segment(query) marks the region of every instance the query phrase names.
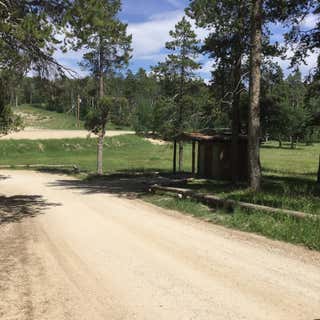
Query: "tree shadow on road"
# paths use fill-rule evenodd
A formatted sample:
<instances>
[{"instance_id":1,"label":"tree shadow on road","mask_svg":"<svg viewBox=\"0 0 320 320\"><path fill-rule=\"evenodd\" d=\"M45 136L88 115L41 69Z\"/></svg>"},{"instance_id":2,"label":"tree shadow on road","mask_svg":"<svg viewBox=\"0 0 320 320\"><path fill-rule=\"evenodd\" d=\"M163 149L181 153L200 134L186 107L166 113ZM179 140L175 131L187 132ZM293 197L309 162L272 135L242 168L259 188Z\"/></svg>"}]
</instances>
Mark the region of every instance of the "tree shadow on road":
<instances>
[{"instance_id":1,"label":"tree shadow on road","mask_svg":"<svg viewBox=\"0 0 320 320\"><path fill-rule=\"evenodd\" d=\"M164 184L168 185L181 181L181 177L173 176L169 174L161 173L161 174L153 172L125 172L101 176L92 175L83 180L58 180L50 186L59 187L64 187L81 191L85 194L106 193L128 198L136 198L148 191L151 185L158 184Z\"/></svg>"},{"instance_id":2,"label":"tree shadow on road","mask_svg":"<svg viewBox=\"0 0 320 320\"><path fill-rule=\"evenodd\" d=\"M4 196L0 196L0 226L4 224L12 223L16 223L21 221L26 218L32 218L44 213L44 209L54 206L58 206L61 204L54 203L50 203L45 200L40 196L36 195L17 195L8 197Z\"/></svg>"}]
</instances>

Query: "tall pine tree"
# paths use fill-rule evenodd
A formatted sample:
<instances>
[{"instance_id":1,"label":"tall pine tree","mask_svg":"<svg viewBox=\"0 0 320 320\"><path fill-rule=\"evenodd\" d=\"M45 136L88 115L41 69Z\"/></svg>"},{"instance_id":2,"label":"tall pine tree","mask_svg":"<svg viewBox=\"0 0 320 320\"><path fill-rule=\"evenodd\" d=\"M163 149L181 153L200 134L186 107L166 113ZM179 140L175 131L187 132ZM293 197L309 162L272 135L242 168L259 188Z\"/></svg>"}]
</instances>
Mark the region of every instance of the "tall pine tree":
<instances>
[{"instance_id":1,"label":"tall pine tree","mask_svg":"<svg viewBox=\"0 0 320 320\"><path fill-rule=\"evenodd\" d=\"M238 87L238 83L242 60L241 56L245 55L249 58L250 64L249 68L250 80L250 93L248 146L250 184L253 190L259 191L261 181L260 154L260 94L261 66L264 56L271 53L268 38L270 34L268 27L270 23L284 23L296 18L304 15L309 10L311 0L253 0L249 1L239 0L192 0L187 11L190 16L196 19L198 25L206 28L212 31L210 36L208 37L205 49L213 54L220 64L226 65L226 57L230 58L229 62L232 66L233 84L230 86L233 98L233 145L237 146L238 122L239 117L238 108L238 100L239 96ZM235 169L235 153L233 150L233 166Z\"/></svg>"},{"instance_id":2,"label":"tall pine tree","mask_svg":"<svg viewBox=\"0 0 320 320\"><path fill-rule=\"evenodd\" d=\"M242 0L238 1L210 0L192 0L187 10L188 15L196 20L197 26L207 28L210 32L205 41L202 51L214 59L215 69L213 73L215 86L219 86L224 90L219 94L221 101L227 101L232 107L232 179L235 184L238 179L238 142L240 130L240 103L241 93L243 89L243 61L249 50L249 23L250 19L248 6L246 5L247 1Z\"/></svg>"},{"instance_id":3,"label":"tall pine tree","mask_svg":"<svg viewBox=\"0 0 320 320\"><path fill-rule=\"evenodd\" d=\"M71 24L73 27L73 33L69 36L77 38L74 48L78 49L82 48L86 51L82 65L89 70L97 80L97 86L98 96L100 100L105 96L105 80L110 73L127 65L131 57L131 46L132 36L127 34L127 25L119 20L118 15L121 9L121 0L75 0L74 7L71 17ZM97 162L97 170L98 174L103 174L103 144L106 131L106 126L102 125L98 133Z\"/></svg>"},{"instance_id":4,"label":"tall pine tree","mask_svg":"<svg viewBox=\"0 0 320 320\"><path fill-rule=\"evenodd\" d=\"M177 23L174 30L170 31L171 41L166 42L166 48L172 52L168 56L165 62L161 63L153 69L155 73L169 77L172 82L175 83L174 89L175 99L177 107L177 111L175 119L176 134L179 135L184 131L185 113L184 107L185 99L188 94L188 82L195 76L195 71L200 68L200 64L196 62L199 52L199 42L195 33L192 29L191 23L184 17ZM183 171L183 142L179 142L179 171Z\"/></svg>"},{"instance_id":5,"label":"tall pine tree","mask_svg":"<svg viewBox=\"0 0 320 320\"><path fill-rule=\"evenodd\" d=\"M62 73L66 70L55 60L53 54L60 42L57 37L57 33L65 24L67 13L71 6L71 2L62 0L48 1L50 0L36 1L1 0L0 3L0 134L6 134L19 128L20 122L7 105L9 103L7 96L8 91L13 91L8 80L15 78L21 79L23 75L32 69L43 75L47 75L54 72ZM17 94L15 94L15 99L17 102Z\"/></svg>"}]
</instances>

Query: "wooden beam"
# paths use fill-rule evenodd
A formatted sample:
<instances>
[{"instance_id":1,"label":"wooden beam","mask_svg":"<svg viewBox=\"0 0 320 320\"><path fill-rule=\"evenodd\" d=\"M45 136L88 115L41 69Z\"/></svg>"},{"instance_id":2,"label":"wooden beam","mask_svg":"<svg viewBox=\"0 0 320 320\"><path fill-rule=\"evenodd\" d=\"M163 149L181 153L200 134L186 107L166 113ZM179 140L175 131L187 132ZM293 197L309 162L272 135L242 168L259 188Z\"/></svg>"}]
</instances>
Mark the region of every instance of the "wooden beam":
<instances>
[{"instance_id":1,"label":"wooden beam","mask_svg":"<svg viewBox=\"0 0 320 320\"><path fill-rule=\"evenodd\" d=\"M319 163L318 168L317 179L317 183L320 184L320 155L319 158Z\"/></svg>"},{"instance_id":2,"label":"wooden beam","mask_svg":"<svg viewBox=\"0 0 320 320\"><path fill-rule=\"evenodd\" d=\"M180 197L190 197L201 202L217 206L229 210L233 210L237 207L249 210L256 210L261 211L267 214L282 214L300 219L306 219L304 218L315 219L320 219L320 215L311 214L303 212L271 207L249 203L232 200L224 199L214 195L209 195L193 191L193 190L181 188L166 187L157 185L154 185L149 189L155 192L157 191L177 194Z\"/></svg>"},{"instance_id":3,"label":"wooden beam","mask_svg":"<svg viewBox=\"0 0 320 320\"><path fill-rule=\"evenodd\" d=\"M196 173L195 171L195 167L196 151L196 142L194 141L192 141L192 174L194 175Z\"/></svg>"},{"instance_id":4,"label":"wooden beam","mask_svg":"<svg viewBox=\"0 0 320 320\"><path fill-rule=\"evenodd\" d=\"M199 176L200 172L200 142L197 143L198 146L197 151L198 151L197 154L197 173Z\"/></svg>"}]
</instances>

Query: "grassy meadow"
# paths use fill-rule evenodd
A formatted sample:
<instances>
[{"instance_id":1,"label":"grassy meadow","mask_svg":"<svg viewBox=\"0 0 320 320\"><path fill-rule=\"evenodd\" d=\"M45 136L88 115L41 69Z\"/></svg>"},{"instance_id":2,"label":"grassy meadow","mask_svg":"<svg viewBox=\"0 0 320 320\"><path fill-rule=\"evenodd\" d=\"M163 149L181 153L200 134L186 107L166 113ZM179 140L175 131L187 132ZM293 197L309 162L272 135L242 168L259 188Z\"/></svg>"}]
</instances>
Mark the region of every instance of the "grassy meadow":
<instances>
[{"instance_id":1,"label":"grassy meadow","mask_svg":"<svg viewBox=\"0 0 320 320\"><path fill-rule=\"evenodd\" d=\"M13 108L14 112L21 115L25 127L30 127L40 129L68 130L78 130L84 129L84 122L80 120L79 127L75 115L72 113L67 114L65 113L60 113L53 111L47 110L44 106L38 105L30 105L26 104ZM130 130L131 128L123 126L118 126L112 123L108 123L108 130Z\"/></svg>"},{"instance_id":2,"label":"grassy meadow","mask_svg":"<svg viewBox=\"0 0 320 320\"><path fill-rule=\"evenodd\" d=\"M233 187L229 183L209 180L196 179L188 184L189 188L218 195L222 197L276 207L303 211L309 213L320 214L320 188L315 184L320 150L320 143L312 146L298 145L296 149L286 147L279 149L275 143L268 143L262 147L261 153L264 177L263 184L263 191L259 194L254 194L244 185ZM173 209L219 224L238 229L261 234L277 239L305 245L310 248L320 250L320 221L299 220L279 215L269 215L259 212L249 212L238 209L232 214L215 209L188 199L179 199L169 195L153 195L143 193L139 195L145 200L165 208ZM58 164L65 164L76 165L84 172L81 177L85 180L89 173L95 173L96 163L96 138L80 139L44 140L35 141L25 140L8 140L0 141L0 165L22 165L39 164L43 165ZM158 145L153 144L141 137L133 135L128 135L109 138L105 139L104 162L105 174L143 172L170 172L172 167L172 144ZM190 171L191 149L187 144L185 153L186 169Z\"/></svg>"},{"instance_id":3,"label":"grassy meadow","mask_svg":"<svg viewBox=\"0 0 320 320\"><path fill-rule=\"evenodd\" d=\"M0 141L0 165L19 165L42 164L46 165L59 164L73 164L78 166L81 170L89 172L94 172L96 168L96 158L97 138L91 138L85 139L77 138L79 139L39 140L14 140ZM171 162L171 146L162 146L154 145L147 141L134 135L126 135L117 137L109 137L105 138L104 149L104 168L106 174L122 171L166 171L170 168Z\"/></svg>"},{"instance_id":4,"label":"grassy meadow","mask_svg":"<svg viewBox=\"0 0 320 320\"><path fill-rule=\"evenodd\" d=\"M80 127L78 127L76 119L74 115L72 114L59 113L52 111L47 110L43 107L39 106L25 105L21 105L12 109L22 117L25 127L31 127L41 129L74 130L79 129L83 129L83 122L80 122Z\"/></svg>"}]
</instances>

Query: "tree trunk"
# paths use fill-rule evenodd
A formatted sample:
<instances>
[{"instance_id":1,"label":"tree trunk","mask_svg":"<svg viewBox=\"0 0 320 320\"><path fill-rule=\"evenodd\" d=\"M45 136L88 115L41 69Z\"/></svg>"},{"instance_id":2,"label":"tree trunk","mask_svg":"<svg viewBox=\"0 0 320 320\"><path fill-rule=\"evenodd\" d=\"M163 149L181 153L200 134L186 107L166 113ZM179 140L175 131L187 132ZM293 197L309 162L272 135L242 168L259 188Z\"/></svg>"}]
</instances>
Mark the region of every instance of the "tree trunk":
<instances>
[{"instance_id":1,"label":"tree trunk","mask_svg":"<svg viewBox=\"0 0 320 320\"><path fill-rule=\"evenodd\" d=\"M320 155L319 157L319 163L317 177L317 183L320 184Z\"/></svg>"},{"instance_id":2,"label":"tree trunk","mask_svg":"<svg viewBox=\"0 0 320 320\"><path fill-rule=\"evenodd\" d=\"M250 67L250 96L249 117L248 140L248 150L249 170L250 186L253 191L259 191L261 187L261 176L260 153L260 102L261 80L262 41L262 0L254 0L253 4L251 20L251 44Z\"/></svg>"},{"instance_id":3,"label":"tree trunk","mask_svg":"<svg viewBox=\"0 0 320 320\"><path fill-rule=\"evenodd\" d=\"M233 90L232 113L232 138L231 157L232 155L231 164L232 182L235 184L239 181L239 144L240 122L240 111L241 85L242 57L242 38L244 24L243 17L243 9L244 7L241 1L239 5L238 17L239 23L238 30L236 34L234 52L234 59L233 82Z\"/></svg>"},{"instance_id":4,"label":"tree trunk","mask_svg":"<svg viewBox=\"0 0 320 320\"><path fill-rule=\"evenodd\" d=\"M2 80L0 76L0 114L2 113L5 105L5 88L3 80Z\"/></svg>"},{"instance_id":5,"label":"tree trunk","mask_svg":"<svg viewBox=\"0 0 320 320\"><path fill-rule=\"evenodd\" d=\"M81 99L79 94L78 93L77 100L77 127L80 128L80 107Z\"/></svg>"},{"instance_id":6,"label":"tree trunk","mask_svg":"<svg viewBox=\"0 0 320 320\"><path fill-rule=\"evenodd\" d=\"M291 148L292 149L294 149L294 137L291 136L290 138Z\"/></svg>"},{"instance_id":7,"label":"tree trunk","mask_svg":"<svg viewBox=\"0 0 320 320\"><path fill-rule=\"evenodd\" d=\"M100 131L98 136L97 155L97 171L98 175L102 175L103 173L103 146L105 134L105 128L102 128L101 133ZM104 97L104 84L103 63L103 54L101 48L101 39L99 39L100 43L99 62L99 80L98 78L99 84L99 97L100 99Z\"/></svg>"},{"instance_id":8,"label":"tree trunk","mask_svg":"<svg viewBox=\"0 0 320 320\"><path fill-rule=\"evenodd\" d=\"M14 91L15 90L11 89L10 98L10 105L13 106L14 105L15 95Z\"/></svg>"},{"instance_id":9,"label":"tree trunk","mask_svg":"<svg viewBox=\"0 0 320 320\"><path fill-rule=\"evenodd\" d=\"M97 152L97 171L98 175L102 175L103 173L103 151L104 137L104 133L100 133L98 137Z\"/></svg>"},{"instance_id":10,"label":"tree trunk","mask_svg":"<svg viewBox=\"0 0 320 320\"><path fill-rule=\"evenodd\" d=\"M177 152L176 154L177 148L177 142L178 141L174 140L173 155L173 172L175 175L176 171L176 156Z\"/></svg>"},{"instance_id":11,"label":"tree trunk","mask_svg":"<svg viewBox=\"0 0 320 320\"><path fill-rule=\"evenodd\" d=\"M183 141L179 141L179 172L182 172L183 170L183 156L184 146Z\"/></svg>"},{"instance_id":12,"label":"tree trunk","mask_svg":"<svg viewBox=\"0 0 320 320\"><path fill-rule=\"evenodd\" d=\"M232 172L232 182L236 184L239 179L239 158L238 160L239 154L239 144L240 122L240 97L241 67L241 63L242 55L239 51L236 59L236 63L234 71L234 89L235 91L233 96L232 113L232 150L231 154L232 158L231 160Z\"/></svg>"},{"instance_id":13,"label":"tree trunk","mask_svg":"<svg viewBox=\"0 0 320 320\"><path fill-rule=\"evenodd\" d=\"M101 41L102 42L101 38L99 38L100 43L99 48L99 83L99 98L102 98L104 95L104 80L103 63L103 58L102 45Z\"/></svg>"},{"instance_id":14,"label":"tree trunk","mask_svg":"<svg viewBox=\"0 0 320 320\"><path fill-rule=\"evenodd\" d=\"M178 104L179 102L179 120L178 118L179 126L179 134L182 134L183 132L183 111L182 100L184 92L185 76L185 71L184 66L182 66L181 71L179 99ZM184 159L183 155L184 151L183 141L180 141L179 144L179 172L182 172L183 170L183 165Z\"/></svg>"},{"instance_id":15,"label":"tree trunk","mask_svg":"<svg viewBox=\"0 0 320 320\"><path fill-rule=\"evenodd\" d=\"M104 81L103 72L100 72L99 75L99 98L102 98L104 95Z\"/></svg>"}]
</instances>

